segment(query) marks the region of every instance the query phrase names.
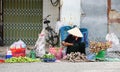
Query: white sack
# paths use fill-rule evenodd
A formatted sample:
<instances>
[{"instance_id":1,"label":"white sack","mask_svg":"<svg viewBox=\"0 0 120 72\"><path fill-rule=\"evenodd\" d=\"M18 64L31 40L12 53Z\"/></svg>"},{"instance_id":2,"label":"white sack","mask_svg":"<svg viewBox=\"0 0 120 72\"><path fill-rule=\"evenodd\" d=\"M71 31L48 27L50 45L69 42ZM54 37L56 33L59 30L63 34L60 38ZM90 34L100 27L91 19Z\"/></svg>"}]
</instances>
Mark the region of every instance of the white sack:
<instances>
[{"instance_id":1,"label":"white sack","mask_svg":"<svg viewBox=\"0 0 120 72\"><path fill-rule=\"evenodd\" d=\"M119 44L119 40L117 36L113 33L110 33L106 35L106 40L113 43L111 44L113 45L118 45Z\"/></svg>"},{"instance_id":2,"label":"white sack","mask_svg":"<svg viewBox=\"0 0 120 72\"><path fill-rule=\"evenodd\" d=\"M118 37L113 33L110 33L106 35L106 40L112 43L112 47L107 49L107 52L116 51L120 51L120 45Z\"/></svg>"},{"instance_id":3,"label":"white sack","mask_svg":"<svg viewBox=\"0 0 120 72\"><path fill-rule=\"evenodd\" d=\"M45 33L45 29L43 29L39 35L39 36L36 42L35 46L36 50L35 49L36 53L37 58L38 57L42 57L45 53L45 42L46 44L45 38L46 34Z\"/></svg>"}]
</instances>

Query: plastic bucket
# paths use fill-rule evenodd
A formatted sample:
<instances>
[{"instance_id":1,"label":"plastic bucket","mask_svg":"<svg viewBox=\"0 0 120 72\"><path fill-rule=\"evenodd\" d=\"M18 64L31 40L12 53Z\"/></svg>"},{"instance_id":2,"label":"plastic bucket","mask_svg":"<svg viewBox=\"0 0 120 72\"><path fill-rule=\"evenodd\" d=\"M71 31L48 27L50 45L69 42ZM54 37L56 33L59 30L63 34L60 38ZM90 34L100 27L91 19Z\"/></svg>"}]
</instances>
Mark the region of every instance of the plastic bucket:
<instances>
[{"instance_id":1,"label":"plastic bucket","mask_svg":"<svg viewBox=\"0 0 120 72\"><path fill-rule=\"evenodd\" d=\"M6 59L11 58L13 56L11 55L6 55Z\"/></svg>"},{"instance_id":2,"label":"plastic bucket","mask_svg":"<svg viewBox=\"0 0 120 72\"><path fill-rule=\"evenodd\" d=\"M99 54L96 54L96 59L100 60L104 60L105 58L106 51L105 50L101 50L97 53Z\"/></svg>"},{"instance_id":3,"label":"plastic bucket","mask_svg":"<svg viewBox=\"0 0 120 72\"><path fill-rule=\"evenodd\" d=\"M88 32L87 28L80 28L80 32L81 31L83 35L82 40L81 42L85 42L87 48L89 45L88 36Z\"/></svg>"},{"instance_id":4,"label":"plastic bucket","mask_svg":"<svg viewBox=\"0 0 120 72\"><path fill-rule=\"evenodd\" d=\"M9 51L7 51L6 58L7 59L12 57L12 53L9 49Z\"/></svg>"}]
</instances>

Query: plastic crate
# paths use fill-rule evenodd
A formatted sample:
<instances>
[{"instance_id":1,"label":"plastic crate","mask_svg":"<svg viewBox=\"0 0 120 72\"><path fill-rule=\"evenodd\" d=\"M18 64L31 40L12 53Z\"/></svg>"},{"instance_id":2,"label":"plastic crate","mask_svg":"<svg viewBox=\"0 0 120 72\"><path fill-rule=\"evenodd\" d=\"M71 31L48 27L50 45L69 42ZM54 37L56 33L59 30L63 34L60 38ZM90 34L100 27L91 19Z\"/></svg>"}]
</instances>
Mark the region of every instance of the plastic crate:
<instances>
[{"instance_id":1,"label":"plastic crate","mask_svg":"<svg viewBox=\"0 0 120 72\"><path fill-rule=\"evenodd\" d=\"M18 49L9 49L12 51L12 55L13 57L17 57L22 56L22 57L26 56L26 49L24 48L20 48Z\"/></svg>"}]
</instances>

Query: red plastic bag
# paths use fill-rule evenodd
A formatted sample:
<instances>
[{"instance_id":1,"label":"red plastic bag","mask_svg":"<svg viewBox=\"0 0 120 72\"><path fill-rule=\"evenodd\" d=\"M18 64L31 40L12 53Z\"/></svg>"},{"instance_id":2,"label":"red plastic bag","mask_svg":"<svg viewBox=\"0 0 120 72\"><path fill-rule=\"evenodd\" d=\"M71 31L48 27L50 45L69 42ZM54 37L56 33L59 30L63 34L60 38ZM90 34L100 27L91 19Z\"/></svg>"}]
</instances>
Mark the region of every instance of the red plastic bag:
<instances>
[{"instance_id":1,"label":"red plastic bag","mask_svg":"<svg viewBox=\"0 0 120 72\"><path fill-rule=\"evenodd\" d=\"M51 47L50 49L49 47L49 53L53 54L56 58L58 60L60 60L62 57L62 50L64 49L60 48Z\"/></svg>"}]
</instances>

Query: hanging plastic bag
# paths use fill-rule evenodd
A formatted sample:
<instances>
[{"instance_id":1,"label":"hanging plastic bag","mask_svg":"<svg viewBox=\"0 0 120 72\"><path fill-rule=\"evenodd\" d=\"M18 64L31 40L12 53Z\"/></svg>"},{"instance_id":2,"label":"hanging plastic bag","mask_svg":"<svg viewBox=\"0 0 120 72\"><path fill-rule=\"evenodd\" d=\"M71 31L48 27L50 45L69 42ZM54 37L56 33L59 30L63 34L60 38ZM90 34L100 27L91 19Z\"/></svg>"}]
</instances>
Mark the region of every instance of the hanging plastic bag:
<instances>
[{"instance_id":1,"label":"hanging plastic bag","mask_svg":"<svg viewBox=\"0 0 120 72\"><path fill-rule=\"evenodd\" d=\"M45 42L45 37L46 33L45 35L45 29L42 29L41 33L40 33L35 45L36 56L38 57L42 57L45 53L45 44L46 40Z\"/></svg>"}]
</instances>

